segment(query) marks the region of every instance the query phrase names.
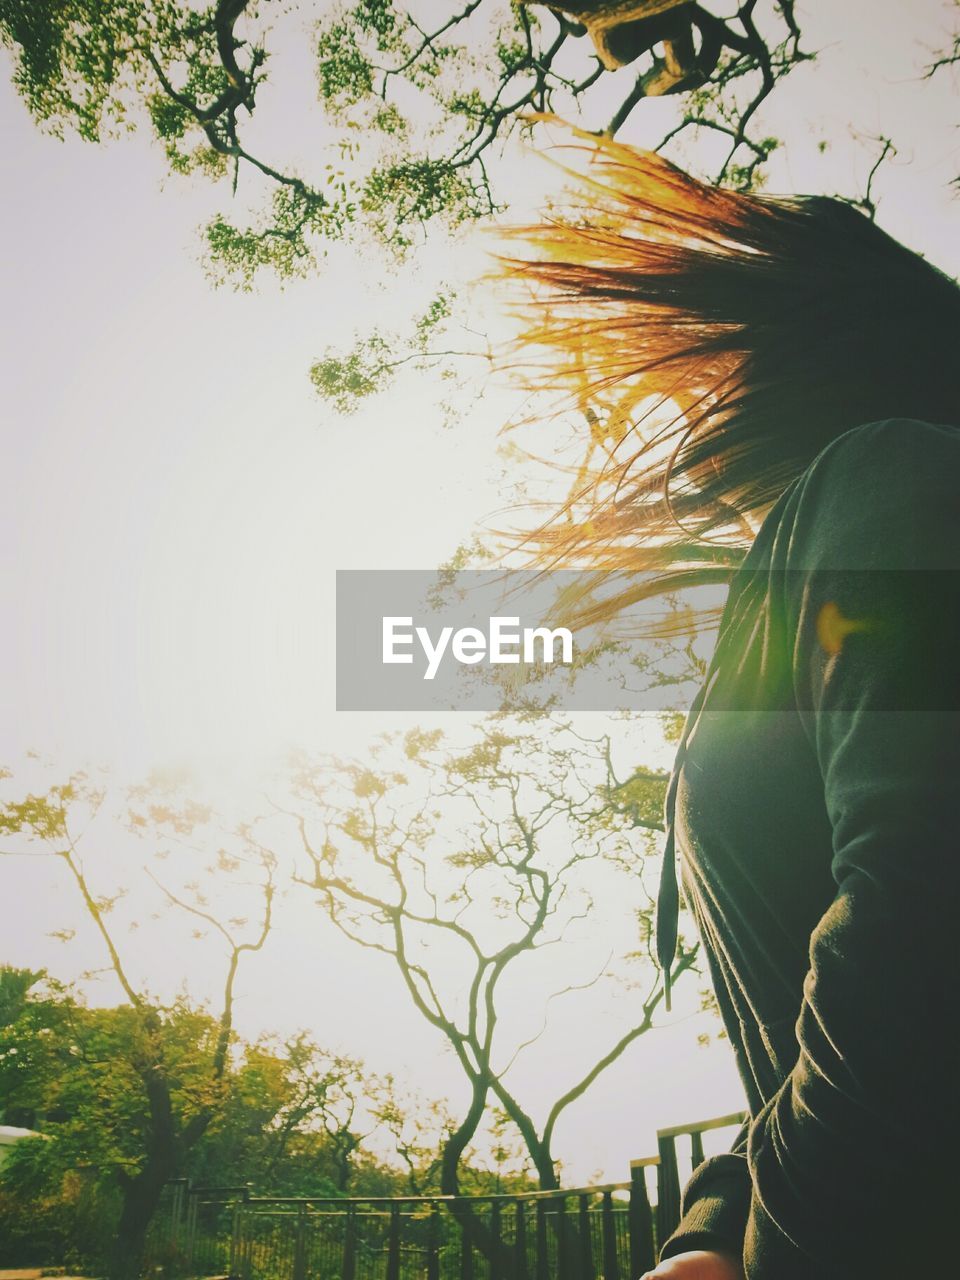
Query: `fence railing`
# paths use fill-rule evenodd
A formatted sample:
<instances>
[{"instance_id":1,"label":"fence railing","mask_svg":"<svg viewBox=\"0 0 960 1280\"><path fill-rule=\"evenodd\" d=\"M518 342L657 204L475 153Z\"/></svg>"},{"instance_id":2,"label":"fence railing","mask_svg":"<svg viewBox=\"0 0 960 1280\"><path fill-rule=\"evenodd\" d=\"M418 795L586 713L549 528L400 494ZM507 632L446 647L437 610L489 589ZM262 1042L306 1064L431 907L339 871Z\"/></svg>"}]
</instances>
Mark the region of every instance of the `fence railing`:
<instances>
[{"instance_id":1,"label":"fence railing","mask_svg":"<svg viewBox=\"0 0 960 1280\"><path fill-rule=\"evenodd\" d=\"M658 1155L645 1160L631 1161L631 1173L648 1165L655 1165L657 1190L656 1203L656 1236L661 1243L668 1238L679 1223L681 1206L681 1183L678 1139L689 1138L689 1156L685 1166L691 1174L704 1160L703 1134L709 1131L739 1126L745 1122L747 1113L739 1112L694 1123L660 1129L657 1133Z\"/></svg>"},{"instance_id":2,"label":"fence railing","mask_svg":"<svg viewBox=\"0 0 960 1280\"><path fill-rule=\"evenodd\" d=\"M691 1169L703 1159L702 1133L742 1122L742 1114L658 1131L658 1155L631 1162L631 1182L557 1191L461 1197L287 1198L254 1195L249 1186L204 1188L181 1181L169 1185L167 1204L151 1235L150 1270L195 1277L229 1276L239 1280L633 1280L654 1266L659 1246L679 1220L680 1191L677 1138L689 1137Z\"/></svg>"}]
</instances>

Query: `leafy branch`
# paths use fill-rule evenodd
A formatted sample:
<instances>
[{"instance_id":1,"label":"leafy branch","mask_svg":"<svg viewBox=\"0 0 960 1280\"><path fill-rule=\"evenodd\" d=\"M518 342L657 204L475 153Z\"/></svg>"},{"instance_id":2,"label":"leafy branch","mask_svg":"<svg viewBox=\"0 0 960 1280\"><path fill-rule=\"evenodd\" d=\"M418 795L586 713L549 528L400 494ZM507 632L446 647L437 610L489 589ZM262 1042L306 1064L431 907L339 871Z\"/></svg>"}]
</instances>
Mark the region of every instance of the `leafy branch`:
<instances>
[{"instance_id":1,"label":"leafy branch","mask_svg":"<svg viewBox=\"0 0 960 1280\"><path fill-rule=\"evenodd\" d=\"M470 0L429 27L392 0L358 0L331 10L318 5L311 26L320 110L333 135L325 150L311 155L312 176L303 176L283 156L293 141L286 126L266 144L269 155L245 142L254 115L275 119L276 86L284 87L283 62L271 62L273 28L292 21L290 13L275 14L253 0L219 0L203 8L170 0L122 0L107 7L91 0L23 5L17 0L0 0L0 37L15 55L15 84L37 122L60 136L70 128L92 143L146 125L160 143L172 172L226 182L235 197L247 172L254 211L246 226L218 213L205 230L211 273L248 289L263 269L289 278L307 271L326 242L364 233L403 255L436 220L453 227L486 215L510 203L490 164L512 132L535 114L553 113L588 121L607 96L601 83L611 69L635 62L639 72L603 132L619 133L645 98L674 94L685 97L684 118L660 145L688 129L710 129L727 135L731 145L717 177L736 186L755 183L774 142L751 132L756 112L775 87L804 59L794 7L783 0L757 21L755 0L746 0L728 17L703 4L580 2L578 10L501 0Z\"/></svg>"}]
</instances>

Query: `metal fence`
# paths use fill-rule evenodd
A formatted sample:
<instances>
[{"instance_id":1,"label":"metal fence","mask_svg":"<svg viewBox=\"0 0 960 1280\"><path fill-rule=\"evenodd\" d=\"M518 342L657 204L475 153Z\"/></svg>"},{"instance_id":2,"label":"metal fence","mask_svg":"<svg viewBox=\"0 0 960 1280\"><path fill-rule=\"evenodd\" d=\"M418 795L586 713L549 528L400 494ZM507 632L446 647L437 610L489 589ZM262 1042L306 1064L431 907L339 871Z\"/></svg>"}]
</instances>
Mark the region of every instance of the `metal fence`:
<instances>
[{"instance_id":1,"label":"metal fence","mask_svg":"<svg viewBox=\"0 0 960 1280\"><path fill-rule=\"evenodd\" d=\"M205 1188L182 1182L169 1185L167 1202L152 1231L147 1272L196 1277L230 1276L238 1280L632 1280L654 1266L659 1243L672 1231L679 1216L678 1138L690 1137L690 1169L703 1159L702 1132L739 1123L744 1117L735 1115L658 1132L658 1155L632 1162L630 1182L596 1187L501 1196L289 1199L254 1195L248 1186Z\"/></svg>"}]
</instances>

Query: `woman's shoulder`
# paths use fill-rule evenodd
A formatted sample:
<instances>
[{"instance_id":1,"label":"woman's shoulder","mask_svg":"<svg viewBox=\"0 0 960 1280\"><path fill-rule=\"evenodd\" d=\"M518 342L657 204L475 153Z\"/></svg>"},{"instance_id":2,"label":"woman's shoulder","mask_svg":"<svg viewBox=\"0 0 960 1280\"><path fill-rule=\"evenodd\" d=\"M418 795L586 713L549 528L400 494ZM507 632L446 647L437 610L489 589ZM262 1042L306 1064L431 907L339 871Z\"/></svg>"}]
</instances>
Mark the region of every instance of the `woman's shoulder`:
<instances>
[{"instance_id":1,"label":"woman's shoulder","mask_svg":"<svg viewBox=\"0 0 960 1280\"><path fill-rule=\"evenodd\" d=\"M898 417L860 424L838 435L817 454L800 478L802 486L821 480L826 476L842 477L847 480L856 479L868 488L887 479L902 485L919 477L927 477L945 463L952 466L960 465L960 424L944 424L909 418Z\"/></svg>"},{"instance_id":2,"label":"woman's shoulder","mask_svg":"<svg viewBox=\"0 0 960 1280\"><path fill-rule=\"evenodd\" d=\"M859 425L835 438L818 454L771 513L776 517L768 535L774 562L794 568L828 564L836 568L916 569L960 567L960 427L904 418L893 418Z\"/></svg>"}]
</instances>

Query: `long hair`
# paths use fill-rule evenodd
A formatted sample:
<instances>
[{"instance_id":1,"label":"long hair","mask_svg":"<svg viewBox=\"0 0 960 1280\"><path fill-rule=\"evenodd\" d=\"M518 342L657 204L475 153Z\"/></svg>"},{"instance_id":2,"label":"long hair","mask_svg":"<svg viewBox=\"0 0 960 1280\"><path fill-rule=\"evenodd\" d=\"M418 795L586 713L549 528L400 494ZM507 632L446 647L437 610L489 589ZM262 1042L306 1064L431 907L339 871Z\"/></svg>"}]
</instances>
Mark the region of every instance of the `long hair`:
<instances>
[{"instance_id":1,"label":"long hair","mask_svg":"<svg viewBox=\"0 0 960 1280\"><path fill-rule=\"evenodd\" d=\"M960 291L955 282L877 227L865 214L839 198L749 195L707 186L652 152L574 131L589 159L563 209L532 225L506 229L525 249L499 258L510 281L528 286L518 306L522 333L514 346L530 386L562 390L586 424L587 463L578 470L567 501L523 541L535 564L612 570L621 588L588 608L595 621L635 599L727 579L749 545L755 524L828 442L854 425L895 416L960 423Z\"/></svg>"}]
</instances>

